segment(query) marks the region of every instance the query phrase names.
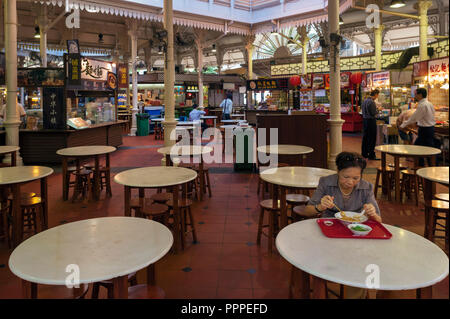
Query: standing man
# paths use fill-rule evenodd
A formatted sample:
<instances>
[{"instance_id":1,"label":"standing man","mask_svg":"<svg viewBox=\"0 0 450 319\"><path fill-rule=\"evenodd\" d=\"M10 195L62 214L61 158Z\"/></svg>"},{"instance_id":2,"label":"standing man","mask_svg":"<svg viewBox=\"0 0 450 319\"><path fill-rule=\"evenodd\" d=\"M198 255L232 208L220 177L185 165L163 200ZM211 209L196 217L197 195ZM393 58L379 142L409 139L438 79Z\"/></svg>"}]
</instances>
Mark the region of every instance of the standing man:
<instances>
[{"instance_id":1,"label":"standing man","mask_svg":"<svg viewBox=\"0 0 450 319\"><path fill-rule=\"evenodd\" d=\"M415 99L418 103L417 109L408 120L402 123L400 127L402 129L412 124L417 123L418 129L418 137L414 144L416 145L434 147L434 127L436 123L435 118L435 109L433 105L427 100L427 90L424 88L417 88L415 95ZM424 163L423 158L419 158L419 165L423 167Z\"/></svg>"},{"instance_id":2,"label":"standing man","mask_svg":"<svg viewBox=\"0 0 450 319\"><path fill-rule=\"evenodd\" d=\"M226 99L224 99L220 105L223 111L222 119L225 120L229 120L231 119L231 115L233 104L232 99L232 95L228 93L226 97Z\"/></svg>"},{"instance_id":3,"label":"standing man","mask_svg":"<svg viewBox=\"0 0 450 319\"><path fill-rule=\"evenodd\" d=\"M377 112L378 114L377 107L375 101L379 95L379 91L376 89L371 92L369 97L365 99L361 106L362 110L363 122L363 128L362 151L362 156L371 160L380 160L376 156L374 151L376 142L377 131L376 120Z\"/></svg>"}]
</instances>

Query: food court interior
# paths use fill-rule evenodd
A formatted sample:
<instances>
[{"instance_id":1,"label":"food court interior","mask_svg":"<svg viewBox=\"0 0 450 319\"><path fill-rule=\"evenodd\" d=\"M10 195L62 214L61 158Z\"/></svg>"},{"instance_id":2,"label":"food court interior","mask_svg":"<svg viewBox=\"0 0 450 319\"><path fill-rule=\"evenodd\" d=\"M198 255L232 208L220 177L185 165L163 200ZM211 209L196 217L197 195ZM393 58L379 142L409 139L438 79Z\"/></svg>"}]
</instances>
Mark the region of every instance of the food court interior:
<instances>
[{"instance_id":1,"label":"food court interior","mask_svg":"<svg viewBox=\"0 0 450 319\"><path fill-rule=\"evenodd\" d=\"M442 0L260 0L157 0L134 1L60 0L35 2L2 0L0 32L0 104L0 298L289 299L424 298L449 299L448 259L449 225L448 173L449 157L449 3ZM424 88L434 113L432 145L414 145L422 131L420 119L406 130L400 125L413 114ZM380 267L382 275L377 287L368 285L366 264ZM358 181L346 195L341 181L356 167ZM362 105L370 102L377 107L371 131ZM65 287L73 265L78 271L78 288ZM360 156L369 143L366 134L371 134L376 159ZM324 183L337 174L334 184ZM370 96L376 89L379 93L373 101Z\"/></svg>"}]
</instances>

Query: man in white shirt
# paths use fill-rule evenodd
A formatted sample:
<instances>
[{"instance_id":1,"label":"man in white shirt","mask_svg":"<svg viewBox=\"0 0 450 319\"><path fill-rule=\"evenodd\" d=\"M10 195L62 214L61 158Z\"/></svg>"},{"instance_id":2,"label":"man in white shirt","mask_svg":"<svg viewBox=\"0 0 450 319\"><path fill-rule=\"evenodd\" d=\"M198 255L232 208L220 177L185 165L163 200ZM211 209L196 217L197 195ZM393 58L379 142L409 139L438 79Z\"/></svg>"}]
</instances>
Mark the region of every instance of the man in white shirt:
<instances>
[{"instance_id":1,"label":"man in white shirt","mask_svg":"<svg viewBox=\"0 0 450 319\"><path fill-rule=\"evenodd\" d=\"M226 100L225 98L220 105L223 111L222 119L225 120L230 120L231 118L232 106L233 108L232 96L231 94L227 94Z\"/></svg>"},{"instance_id":2,"label":"man in white shirt","mask_svg":"<svg viewBox=\"0 0 450 319\"><path fill-rule=\"evenodd\" d=\"M17 99L16 98L16 115L17 113L20 117L20 120L22 120L25 118L26 114L26 112L22 104L18 103ZM2 107L0 114L0 116L3 120L3 123L6 119L6 117L7 107L5 103Z\"/></svg>"},{"instance_id":3,"label":"man in white shirt","mask_svg":"<svg viewBox=\"0 0 450 319\"><path fill-rule=\"evenodd\" d=\"M418 129L418 137L414 144L416 145L434 147L434 127L436 123L435 118L435 109L433 105L426 99L427 95L427 92L425 88L420 88L416 90L415 96L415 100L419 103L416 110L409 119L401 124L400 127L402 129L412 124L417 123ZM419 159L419 165L423 167L423 159Z\"/></svg>"}]
</instances>

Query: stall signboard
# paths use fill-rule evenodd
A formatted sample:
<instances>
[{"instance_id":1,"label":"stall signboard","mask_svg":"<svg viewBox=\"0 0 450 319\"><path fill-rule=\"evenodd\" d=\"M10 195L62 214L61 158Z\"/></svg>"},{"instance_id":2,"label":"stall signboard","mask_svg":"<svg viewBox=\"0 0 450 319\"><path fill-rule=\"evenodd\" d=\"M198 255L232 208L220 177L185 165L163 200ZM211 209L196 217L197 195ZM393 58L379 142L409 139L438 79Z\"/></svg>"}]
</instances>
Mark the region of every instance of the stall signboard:
<instances>
[{"instance_id":1,"label":"stall signboard","mask_svg":"<svg viewBox=\"0 0 450 319\"><path fill-rule=\"evenodd\" d=\"M251 80L247 81L247 88L249 91L256 90L287 90L289 86L289 79L287 78L278 78L276 79L269 79Z\"/></svg>"},{"instance_id":2,"label":"stall signboard","mask_svg":"<svg viewBox=\"0 0 450 319\"><path fill-rule=\"evenodd\" d=\"M108 62L95 60L86 58L82 58L81 75L81 79L88 80L103 81L107 81L108 72L112 72L115 73L115 71L112 64Z\"/></svg>"},{"instance_id":3,"label":"stall signboard","mask_svg":"<svg viewBox=\"0 0 450 319\"><path fill-rule=\"evenodd\" d=\"M324 75L322 74L314 74L312 80L312 85L313 89L321 89L325 88L325 82Z\"/></svg>"},{"instance_id":4,"label":"stall signboard","mask_svg":"<svg viewBox=\"0 0 450 319\"><path fill-rule=\"evenodd\" d=\"M366 86L368 87L372 87L373 86L373 82L372 75L373 74L370 73L366 74L367 84Z\"/></svg>"},{"instance_id":5,"label":"stall signboard","mask_svg":"<svg viewBox=\"0 0 450 319\"><path fill-rule=\"evenodd\" d=\"M106 81L107 87L108 89L113 90L117 89L117 79L115 74L111 72L108 72L107 77L107 83Z\"/></svg>"},{"instance_id":6,"label":"stall signboard","mask_svg":"<svg viewBox=\"0 0 450 319\"><path fill-rule=\"evenodd\" d=\"M129 84L129 74L128 65L126 64L119 64L118 69L118 87L124 89L128 88Z\"/></svg>"},{"instance_id":7,"label":"stall signboard","mask_svg":"<svg viewBox=\"0 0 450 319\"><path fill-rule=\"evenodd\" d=\"M43 88L43 129L66 129L66 115L64 99L64 88L51 87L53 88Z\"/></svg>"},{"instance_id":8,"label":"stall signboard","mask_svg":"<svg viewBox=\"0 0 450 319\"><path fill-rule=\"evenodd\" d=\"M64 68L17 68L17 87L51 87L64 86L65 82L65 75Z\"/></svg>"},{"instance_id":9,"label":"stall signboard","mask_svg":"<svg viewBox=\"0 0 450 319\"><path fill-rule=\"evenodd\" d=\"M389 87L390 85L390 73L389 71L386 71L382 72L372 73L372 86L375 87Z\"/></svg>"},{"instance_id":10,"label":"stall signboard","mask_svg":"<svg viewBox=\"0 0 450 319\"><path fill-rule=\"evenodd\" d=\"M330 78L329 74L324 74L324 78L325 88L328 89L329 89L330 85Z\"/></svg>"},{"instance_id":11,"label":"stall signboard","mask_svg":"<svg viewBox=\"0 0 450 319\"><path fill-rule=\"evenodd\" d=\"M367 87L367 73L363 73L362 76L361 87Z\"/></svg>"},{"instance_id":12,"label":"stall signboard","mask_svg":"<svg viewBox=\"0 0 450 319\"><path fill-rule=\"evenodd\" d=\"M198 90L198 86L196 85L186 85L186 90L184 90L188 93L196 93L200 90Z\"/></svg>"},{"instance_id":13,"label":"stall signboard","mask_svg":"<svg viewBox=\"0 0 450 319\"><path fill-rule=\"evenodd\" d=\"M428 61L422 61L413 64L413 77L423 77L427 76L428 72Z\"/></svg>"},{"instance_id":14,"label":"stall signboard","mask_svg":"<svg viewBox=\"0 0 450 319\"><path fill-rule=\"evenodd\" d=\"M81 56L78 54L66 54L65 57L66 64L66 69L67 85L70 86L77 86L81 85Z\"/></svg>"},{"instance_id":15,"label":"stall signboard","mask_svg":"<svg viewBox=\"0 0 450 319\"><path fill-rule=\"evenodd\" d=\"M449 67L449 59L447 56L447 58L432 60L428 61L428 83L432 83L436 82L443 83L446 81L448 82Z\"/></svg>"},{"instance_id":16,"label":"stall signboard","mask_svg":"<svg viewBox=\"0 0 450 319\"><path fill-rule=\"evenodd\" d=\"M343 88L350 88L351 86L350 78L351 76L351 72L341 72L340 75L340 87Z\"/></svg>"},{"instance_id":17,"label":"stall signboard","mask_svg":"<svg viewBox=\"0 0 450 319\"><path fill-rule=\"evenodd\" d=\"M301 80L301 88L304 89L310 89L312 86L312 78L311 74L305 74L300 76Z\"/></svg>"}]
</instances>

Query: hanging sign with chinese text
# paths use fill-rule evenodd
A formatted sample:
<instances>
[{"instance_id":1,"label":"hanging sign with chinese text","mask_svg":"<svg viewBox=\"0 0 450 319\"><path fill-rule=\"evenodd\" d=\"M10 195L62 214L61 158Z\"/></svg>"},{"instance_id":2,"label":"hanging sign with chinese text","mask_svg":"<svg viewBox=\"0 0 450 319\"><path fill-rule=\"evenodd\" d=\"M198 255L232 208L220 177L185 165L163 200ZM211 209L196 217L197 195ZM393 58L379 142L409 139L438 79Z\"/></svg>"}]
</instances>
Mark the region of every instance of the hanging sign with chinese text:
<instances>
[{"instance_id":1,"label":"hanging sign with chinese text","mask_svg":"<svg viewBox=\"0 0 450 319\"><path fill-rule=\"evenodd\" d=\"M121 88L125 89L128 88L129 84L129 76L128 65L126 64L119 64L118 69L118 87Z\"/></svg>"},{"instance_id":2,"label":"hanging sign with chinese text","mask_svg":"<svg viewBox=\"0 0 450 319\"><path fill-rule=\"evenodd\" d=\"M428 61L428 82L432 84L448 82L449 78L449 59L447 56L447 58L432 60Z\"/></svg>"},{"instance_id":3,"label":"hanging sign with chinese text","mask_svg":"<svg viewBox=\"0 0 450 319\"><path fill-rule=\"evenodd\" d=\"M413 77L423 77L427 76L428 70L428 61L422 61L413 64Z\"/></svg>"},{"instance_id":4,"label":"hanging sign with chinese text","mask_svg":"<svg viewBox=\"0 0 450 319\"><path fill-rule=\"evenodd\" d=\"M66 69L67 85L70 86L77 86L81 85L81 56L78 54L67 54L66 56L65 54L66 64Z\"/></svg>"},{"instance_id":5,"label":"hanging sign with chinese text","mask_svg":"<svg viewBox=\"0 0 450 319\"><path fill-rule=\"evenodd\" d=\"M389 87L390 85L390 73L389 71L386 71L382 72L372 73L372 86L375 87Z\"/></svg>"},{"instance_id":6,"label":"hanging sign with chinese text","mask_svg":"<svg viewBox=\"0 0 450 319\"><path fill-rule=\"evenodd\" d=\"M66 129L66 115L64 99L64 88L50 88L43 88L43 129Z\"/></svg>"},{"instance_id":7,"label":"hanging sign with chinese text","mask_svg":"<svg viewBox=\"0 0 450 319\"><path fill-rule=\"evenodd\" d=\"M289 78L277 78L275 79L271 79L251 80L247 81L247 88L249 91L256 90L283 90L288 89L289 85Z\"/></svg>"},{"instance_id":8,"label":"hanging sign with chinese text","mask_svg":"<svg viewBox=\"0 0 450 319\"><path fill-rule=\"evenodd\" d=\"M82 59L81 74L81 79L101 81L107 81L107 76L108 72L114 72L112 64L108 62L95 60L91 59L84 58Z\"/></svg>"}]
</instances>

